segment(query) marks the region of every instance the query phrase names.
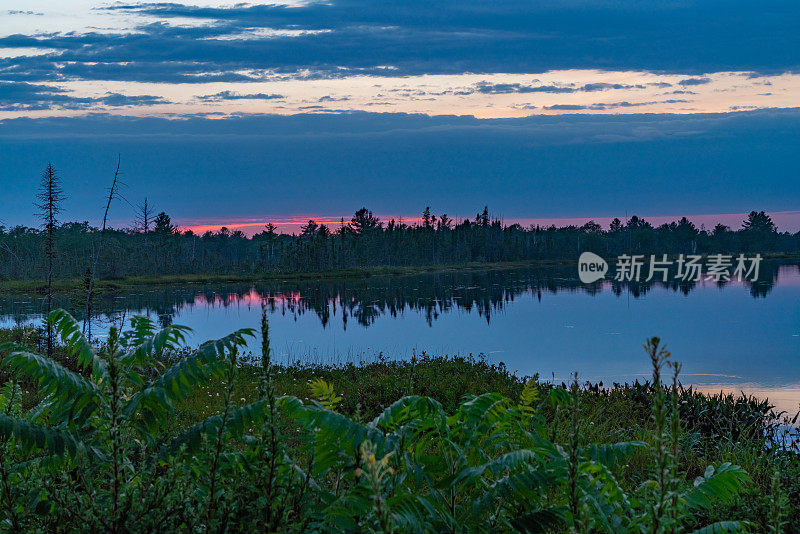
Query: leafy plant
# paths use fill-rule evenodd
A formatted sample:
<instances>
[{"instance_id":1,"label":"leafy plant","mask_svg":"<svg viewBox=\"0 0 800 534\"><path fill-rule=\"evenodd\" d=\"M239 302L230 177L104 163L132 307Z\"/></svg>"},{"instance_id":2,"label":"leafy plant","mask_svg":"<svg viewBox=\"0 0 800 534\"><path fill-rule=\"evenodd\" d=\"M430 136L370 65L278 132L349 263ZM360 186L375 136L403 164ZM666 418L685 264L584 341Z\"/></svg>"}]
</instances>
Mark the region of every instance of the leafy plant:
<instances>
[{"instance_id":1,"label":"leafy plant","mask_svg":"<svg viewBox=\"0 0 800 534\"><path fill-rule=\"evenodd\" d=\"M335 394L333 385L320 378L317 378L309 382L312 397L320 403L324 407L330 410L335 410L337 406L341 401L342 397Z\"/></svg>"},{"instance_id":2,"label":"leafy plant","mask_svg":"<svg viewBox=\"0 0 800 534\"><path fill-rule=\"evenodd\" d=\"M660 372L668 357L655 338L646 347L654 362L653 424L656 438L653 450L644 441L593 442L588 436L584 396L590 394L575 380L569 389L528 380L514 397L489 392L464 396L450 411L434 398L413 394L399 399L366 422L337 411L343 404L332 382L321 379L310 381L313 400L305 402L292 395L276 395L276 370L272 368L266 314L262 314L262 358L253 402L239 396L248 376L239 357L252 330L244 329L190 351L184 347L187 328L174 325L158 332L148 318L133 318L129 330L112 329L102 346L89 345L72 316L57 309L49 318L64 347L78 361L79 373L14 343L3 344L4 364L16 377L0 391L0 502L4 524L12 530L165 531L212 532L240 531L359 532L484 532L488 531L687 532L696 528L703 510L735 498L749 478L742 468L727 463L710 467L690 484L679 472L680 432L677 404L677 366L671 391L661 387ZM619 479L637 454L649 457L654 476L631 488ZM39 403L25 411L19 381L38 383ZM185 406L200 396L209 398L210 415L194 420ZM701 532L729 532L745 530L745 522L714 522ZM567 440L553 430L553 415L569 418Z\"/></svg>"},{"instance_id":3,"label":"leafy plant","mask_svg":"<svg viewBox=\"0 0 800 534\"><path fill-rule=\"evenodd\" d=\"M2 364L19 376L37 382L46 404L25 417L12 412L0 416L0 436L7 444L7 455L16 460L13 465L27 478L39 471L50 486L49 491L29 480L30 490L39 489L37 508L59 516L57 521L92 529L116 532L129 529L148 514L157 522L160 514L176 514L176 509L160 508L161 501L174 491L164 476L166 440L175 405L201 384L224 375L229 358L253 331L244 329L219 340L205 343L159 373L155 372L169 353L178 349L189 329L173 325L157 332L149 319L139 317L132 319L132 329L121 334L113 327L105 344L97 349L86 341L77 322L66 312L57 309L49 317L50 323L80 367L80 373L69 370L53 360L12 343L1 346L0 351L8 353ZM9 499L6 506L9 511L20 504ZM204 429L214 425L212 420L200 423Z\"/></svg>"}]
</instances>

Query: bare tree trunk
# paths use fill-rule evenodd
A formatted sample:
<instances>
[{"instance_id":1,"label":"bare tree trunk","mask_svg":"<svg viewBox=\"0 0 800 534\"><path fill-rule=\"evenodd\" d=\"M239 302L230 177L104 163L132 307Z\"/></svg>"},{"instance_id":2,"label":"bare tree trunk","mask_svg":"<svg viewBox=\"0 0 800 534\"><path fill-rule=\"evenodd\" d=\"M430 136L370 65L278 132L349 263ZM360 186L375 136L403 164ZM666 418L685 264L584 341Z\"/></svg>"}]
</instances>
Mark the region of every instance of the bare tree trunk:
<instances>
[{"instance_id":1,"label":"bare tree trunk","mask_svg":"<svg viewBox=\"0 0 800 534\"><path fill-rule=\"evenodd\" d=\"M52 311L52 301L53 293L52 289L53 275L54 236L54 233L49 224L46 244L47 266L47 291L46 302L47 328L47 354L49 358L53 358L53 334L52 325L49 319L50 314Z\"/></svg>"},{"instance_id":2,"label":"bare tree trunk","mask_svg":"<svg viewBox=\"0 0 800 534\"><path fill-rule=\"evenodd\" d=\"M86 303L86 318L84 324L84 332L87 336L87 340L91 343L91 304L93 296L94 282L99 258L102 252L102 247L107 225L107 219L110 207L118 181L121 159L121 155L118 155L118 162L107 200L107 204L105 209L99 245L94 257L92 266L89 275Z\"/></svg>"}]
</instances>

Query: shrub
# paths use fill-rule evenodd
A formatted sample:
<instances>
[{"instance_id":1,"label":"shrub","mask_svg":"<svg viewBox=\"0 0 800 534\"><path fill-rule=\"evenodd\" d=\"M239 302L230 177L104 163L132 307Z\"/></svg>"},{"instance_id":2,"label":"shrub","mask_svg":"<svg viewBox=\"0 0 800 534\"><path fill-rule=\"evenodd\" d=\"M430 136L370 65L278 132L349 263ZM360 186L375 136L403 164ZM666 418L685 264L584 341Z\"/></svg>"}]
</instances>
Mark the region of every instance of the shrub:
<instances>
[{"instance_id":1,"label":"shrub","mask_svg":"<svg viewBox=\"0 0 800 534\"><path fill-rule=\"evenodd\" d=\"M3 344L4 366L13 376L0 395L0 503L4 525L16 531L215 532L236 531L483 532L487 531L680 532L692 530L719 503L731 502L750 479L742 468L728 463L709 466L693 483L686 483L678 471L679 435L677 365L672 388L662 388L661 371L670 359L655 337L645 346L653 361L653 448L643 441L591 442L583 431L585 390L575 380L571 388L543 385L534 379L519 383L515 397L492 393L468 394L448 410L436 399L421 395L405 395L368 421L336 411L345 404L332 383L319 378L310 384L313 398L306 402L293 395L276 395L266 316L262 320L263 349L256 399L249 403L237 395L244 376L239 356L252 329L243 329L191 351L181 350L187 328L173 325L158 332L147 318L136 317L124 333L113 328L101 347L87 343L73 317L59 309L48 317L70 356L78 363L77 373L16 343ZM178 412L188 398L208 393L219 399L217 412L185 425ZM642 483L628 488L618 480L634 455L645 455L651 479L642 474ZM40 403L23 410L21 380L36 381ZM745 522L717 521L703 532L734 532L748 528ZM569 422L567 439L560 439L547 415L558 414Z\"/></svg>"}]
</instances>

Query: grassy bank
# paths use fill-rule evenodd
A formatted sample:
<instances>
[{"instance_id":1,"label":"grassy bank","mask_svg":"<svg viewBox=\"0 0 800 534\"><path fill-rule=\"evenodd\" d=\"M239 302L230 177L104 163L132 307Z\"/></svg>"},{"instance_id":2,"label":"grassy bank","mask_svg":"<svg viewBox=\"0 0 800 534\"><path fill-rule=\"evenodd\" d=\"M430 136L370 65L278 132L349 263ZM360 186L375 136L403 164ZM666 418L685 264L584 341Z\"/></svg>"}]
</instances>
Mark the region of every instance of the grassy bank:
<instances>
[{"instance_id":1,"label":"grassy bank","mask_svg":"<svg viewBox=\"0 0 800 534\"><path fill-rule=\"evenodd\" d=\"M530 261L457 263L444 265L390 266L356 269L331 270L322 272L288 271L269 271L254 273L191 273L128 277L95 280L95 294L113 293L136 288L160 286L196 284L200 285L234 283L264 283L277 281L336 280L361 279L376 276L405 276L436 273L465 273L492 270L504 270L524 268L567 266L575 264L575 259L539 260ZM47 285L41 280L0 280L0 293L28 295L45 294ZM57 293L76 293L85 291L85 280L81 278L54 279L53 290ZM777 253L761 254L765 260L800 261L800 255ZM606 258L611 262L615 258Z\"/></svg>"},{"instance_id":2,"label":"grassy bank","mask_svg":"<svg viewBox=\"0 0 800 534\"><path fill-rule=\"evenodd\" d=\"M717 525L711 532L795 532L800 520L800 465L795 434L764 400L726 395L708 396L670 383L671 360L652 339L648 349L654 364L654 383L606 387L589 384L556 384L516 375L481 358L446 358L424 355L409 361L378 360L364 365L255 366L240 357L247 330L195 350L178 349L180 326L158 333L145 321L125 336L110 335L108 345L91 349L84 344L72 319L61 314L55 323L65 342L58 345L54 361L6 345L2 379L15 381L0 394L0 488L0 515L16 530L216 531L380 531L384 532L495 531L690 532L704 525ZM0 338L43 351L42 329L0 331ZM266 321L261 331L268 347Z\"/></svg>"},{"instance_id":3,"label":"grassy bank","mask_svg":"<svg viewBox=\"0 0 800 534\"><path fill-rule=\"evenodd\" d=\"M209 274L171 274L143 277L126 277L115 279L103 279L95 281L96 293L111 293L139 287L196 284L250 283L297 280L340 280L366 278L374 276L404 276L429 273L466 272L513 269L529 267L544 267L574 263L566 260L540 260L535 261L501 262L479 262L445 265L390 267L380 267L361 269L350 269L319 272L304 272L300 271L284 272ZM42 294L46 292L46 283L40 280L5 280L0 283L0 293L15 294ZM54 280L53 284L54 292L66 293L71 292L84 291L85 280L79 278Z\"/></svg>"}]
</instances>

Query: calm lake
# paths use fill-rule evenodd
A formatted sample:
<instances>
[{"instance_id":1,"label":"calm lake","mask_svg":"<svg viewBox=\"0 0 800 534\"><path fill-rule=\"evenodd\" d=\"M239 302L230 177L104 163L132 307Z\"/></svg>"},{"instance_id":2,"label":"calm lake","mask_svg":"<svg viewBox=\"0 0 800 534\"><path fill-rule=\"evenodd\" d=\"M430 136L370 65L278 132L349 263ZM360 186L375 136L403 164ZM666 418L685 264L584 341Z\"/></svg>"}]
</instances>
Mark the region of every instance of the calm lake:
<instances>
[{"instance_id":1,"label":"calm lake","mask_svg":"<svg viewBox=\"0 0 800 534\"><path fill-rule=\"evenodd\" d=\"M800 265L765 264L758 284L729 283L722 286L709 282L687 285L620 285L609 280L589 287L579 284L574 266L382 277L343 281L293 281L246 285L160 287L103 296L96 305L101 314L93 330L102 334L111 322L125 315L146 314L165 324L183 324L194 328L192 344L224 335L240 327L258 327L262 300L268 303L272 347L278 361L346 362L368 361L378 357L409 358L412 353L482 355L523 375L538 372L543 379L568 380L571 372L577 370L582 381L627 382L650 375L649 362L641 346L647 336L659 335L683 367L682 381L706 391L742 391L770 399L777 407L795 413L800 397ZM0 326L41 322L41 300L29 297L1 296L0 301ZM57 302L57 306L81 308L78 302ZM250 348L257 354L259 342L253 341Z\"/></svg>"}]
</instances>

